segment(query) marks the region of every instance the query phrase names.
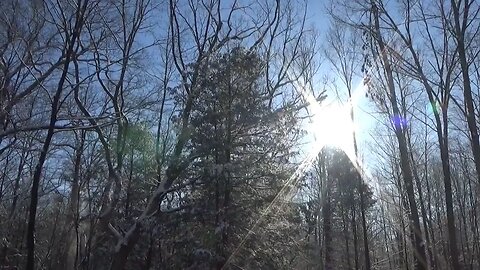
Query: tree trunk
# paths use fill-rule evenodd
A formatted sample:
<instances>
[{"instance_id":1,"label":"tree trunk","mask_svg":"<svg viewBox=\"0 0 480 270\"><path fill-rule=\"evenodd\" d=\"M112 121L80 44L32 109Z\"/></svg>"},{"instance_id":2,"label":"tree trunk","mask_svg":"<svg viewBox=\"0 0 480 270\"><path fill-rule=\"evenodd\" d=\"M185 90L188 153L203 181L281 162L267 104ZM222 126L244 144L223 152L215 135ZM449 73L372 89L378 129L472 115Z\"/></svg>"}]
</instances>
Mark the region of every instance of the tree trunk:
<instances>
[{"instance_id":1,"label":"tree trunk","mask_svg":"<svg viewBox=\"0 0 480 270\"><path fill-rule=\"evenodd\" d=\"M470 134L471 145L473 154L475 167L479 184L480 182L480 146L478 130L476 123L476 119L469 72L469 67L465 43L465 37L464 35L468 26L468 7L470 1L463 1L464 6L463 12L460 11L461 2L455 3L458 1L451 0L452 11L453 11L455 38L457 42L457 47L458 59L460 64L463 84L464 103L466 110L466 118ZM465 19L462 23L460 20L460 15Z\"/></svg>"},{"instance_id":2,"label":"tree trunk","mask_svg":"<svg viewBox=\"0 0 480 270\"><path fill-rule=\"evenodd\" d=\"M429 263L431 269L432 266L431 260L432 261L431 243L429 235L428 226L428 220L425 206L422 188L421 184L420 179L416 170L412 169L413 173L415 182L419 196L419 200L422 219L423 221L423 225L425 236L427 249L426 249L429 259L430 265ZM410 152L411 158L411 162L414 163L414 159L413 154L414 153ZM411 146L410 136L408 141L410 148Z\"/></svg>"},{"instance_id":3,"label":"tree trunk","mask_svg":"<svg viewBox=\"0 0 480 270\"><path fill-rule=\"evenodd\" d=\"M35 270L35 234L36 216L38 200L38 194L43 166L46 160L48 152L54 133L62 90L67 76L70 62L74 52L74 48L82 27L88 0L84 0L83 7L81 1L78 2L78 8L76 11L75 25L72 34L67 41L66 59L63 67L63 71L57 86L56 92L53 98L51 109L51 114L47 133L34 173L30 197L29 213L27 235L27 255L26 270Z\"/></svg>"},{"instance_id":4,"label":"tree trunk","mask_svg":"<svg viewBox=\"0 0 480 270\"><path fill-rule=\"evenodd\" d=\"M354 205L352 207L352 221L351 219L353 234L353 239L354 251L354 255L355 269L358 270L359 268L359 264L358 245L358 237L356 221L356 211Z\"/></svg>"},{"instance_id":5,"label":"tree trunk","mask_svg":"<svg viewBox=\"0 0 480 270\"><path fill-rule=\"evenodd\" d=\"M324 247L323 247L325 255L324 270L331 270L335 269L333 264L332 239L333 241L332 232L332 206L330 200L330 189L329 191L331 185L329 180L327 180L325 193L323 201L322 213L323 221Z\"/></svg>"},{"instance_id":6,"label":"tree trunk","mask_svg":"<svg viewBox=\"0 0 480 270\"><path fill-rule=\"evenodd\" d=\"M77 262L78 256L78 244L79 212L80 182L80 172L82 163L81 160L83 153L84 142L85 136L85 132L81 131L81 136L79 144L76 150L74 165L74 172L72 184L71 188L70 199L66 221L67 229L67 236L66 241L67 245L63 255L64 259L64 265L65 269L76 269Z\"/></svg>"},{"instance_id":7,"label":"tree trunk","mask_svg":"<svg viewBox=\"0 0 480 270\"><path fill-rule=\"evenodd\" d=\"M368 233L365 210L365 204L364 193L361 180L359 180L360 184L360 207L362 223L363 237L364 248L365 264L366 270L370 270L371 268L371 264L369 247L368 240Z\"/></svg>"},{"instance_id":8,"label":"tree trunk","mask_svg":"<svg viewBox=\"0 0 480 270\"><path fill-rule=\"evenodd\" d=\"M400 164L407 194L407 197L410 208L410 216L412 229L414 233L412 241L414 246L415 260L415 269L422 270L426 269L426 257L417 206L416 204L413 183L413 177L408 154L408 148L404 131L402 125L395 125L395 133L398 143L400 155ZM390 97L390 102L394 116L401 116L400 111L398 107L393 76L393 72L387 54L387 49L384 43L380 30L380 21L377 5L372 1L372 7L374 23L375 38L378 44L381 58L387 78L387 86Z\"/></svg>"}]
</instances>

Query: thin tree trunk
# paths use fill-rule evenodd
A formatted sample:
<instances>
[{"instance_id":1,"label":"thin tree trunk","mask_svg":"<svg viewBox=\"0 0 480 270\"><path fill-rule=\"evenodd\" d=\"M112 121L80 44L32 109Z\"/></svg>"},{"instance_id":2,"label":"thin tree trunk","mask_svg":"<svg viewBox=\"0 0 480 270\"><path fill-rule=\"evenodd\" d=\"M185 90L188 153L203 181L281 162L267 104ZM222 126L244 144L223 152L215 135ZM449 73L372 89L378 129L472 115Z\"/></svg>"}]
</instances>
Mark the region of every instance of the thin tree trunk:
<instances>
[{"instance_id":1,"label":"thin tree trunk","mask_svg":"<svg viewBox=\"0 0 480 270\"><path fill-rule=\"evenodd\" d=\"M358 237L356 219L356 211L354 205L352 205L352 224L354 248L354 252L355 268L357 270L359 269L359 264L358 245Z\"/></svg>"},{"instance_id":2,"label":"thin tree trunk","mask_svg":"<svg viewBox=\"0 0 480 270\"><path fill-rule=\"evenodd\" d=\"M361 185L360 190L360 207L362 223L363 237L364 248L365 264L366 270L370 270L371 268L371 262L369 249L368 238L368 231L366 219L364 195L363 187Z\"/></svg>"},{"instance_id":3,"label":"thin tree trunk","mask_svg":"<svg viewBox=\"0 0 480 270\"><path fill-rule=\"evenodd\" d=\"M463 1L464 7L462 13L460 10L460 6L462 2L451 0L451 4L453 12L455 36L457 43L457 47L458 59L460 64L463 84L463 90L466 118L469 130L472 150L477 177L480 184L480 146L478 130L476 122L475 110L472 93L469 71L469 67L465 43L465 34L468 23L467 19L469 14L468 13L470 2L467 0ZM460 20L460 15L465 19L462 23Z\"/></svg>"},{"instance_id":4,"label":"thin tree trunk","mask_svg":"<svg viewBox=\"0 0 480 270\"><path fill-rule=\"evenodd\" d=\"M76 150L74 165L74 172L72 184L71 188L70 199L66 223L67 227L67 245L63 255L64 259L64 265L65 269L76 269L77 262L78 258L78 244L79 210L80 186L81 160L83 154L83 150L85 137L85 132L81 131L81 135L80 142Z\"/></svg>"},{"instance_id":5,"label":"thin tree trunk","mask_svg":"<svg viewBox=\"0 0 480 270\"><path fill-rule=\"evenodd\" d=\"M76 12L75 26L72 34L67 44L66 59L63 67L63 71L58 84L56 92L53 98L51 109L51 113L48 131L40 154L38 162L35 168L32 184L30 199L29 213L27 235L27 255L26 270L35 270L35 234L36 216L38 201L38 192L40 185L41 175L43 168L53 136L57 119L61 95L68 72L69 65L74 52L74 48L82 27L86 8L88 0L84 0L83 7L80 0L78 2L78 8Z\"/></svg>"},{"instance_id":6,"label":"thin tree trunk","mask_svg":"<svg viewBox=\"0 0 480 270\"><path fill-rule=\"evenodd\" d=\"M413 185L413 177L408 154L408 148L403 128L400 124L395 127L395 134L397 138L400 155L400 163L407 193L407 198L409 203L410 209L411 224L414 235L412 241L414 246L415 258L415 269L422 270L426 269L426 257L424 245L423 243L420 223ZM387 86L390 97L390 103L394 116L401 116L400 111L398 107L393 76L393 72L387 54L387 50L380 32L380 21L377 5L373 1L371 1L373 14L375 37L379 47L380 54L384 67L387 78Z\"/></svg>"},{"instance_id":7,"label":"thin tree trunk","mask_svg":"<svg viewBox=\"0 0 480 270\"><path fill-rule=\"evenodd\" d=\"M342 217L343 233L345 244L345 257L344 257L347 263L347 268L350 269L352 268L351 264L350 255L350 248L348 226L348 217L346 217L347 213L346 214L346 209L342 209Z\"/></svg>"},{"instance_id":8,"label":"thin tree trunk","mask_svg":"<svg viewBox=\"0 0 480 270\"><path fill-rule=\"evenodd\" d=\"M335 269L333 262L333 250L332 243L333 239L332 234L332 224L331 220L332 216L332 206L330 200L330 185L331 187L330 181L327 180L325 193L324 197L322 210L323 224L324 245L323 249L324 249L325 256L324 269L327 270L331 270Z\"/></svg>"},{"instance_id":9,"label":"thin tree trunk","mask_svg":"<svg viewBox=\"0 0 480 270\"><path fill-rule=\"evenodd\" d=\"M24 165L26 157L29 154L25 154L25 152L23 152L19 164L16 177L14 183L13 195L13 199L12 204L10 209L9 218L12 219L15 213L19 196L18 191L20 187L20 182Z\"/></svg>"},{"instance_id":10,"label":"thin tree trunk","mask_svg":"<svg viewBox=\"0 0 480 270\"><path fill-rule=\"evenodd\" d=\"M381 205L381 215L383 223L383 227L385 246L387 257L388 261L389 269L393 269L393 267L390 254L389 241L387 230L387 224L386 226L387 221L385 217L385 210L383 205Z\"/></svg>"},{"instance_id":11,"label":"thin tree trunk","mask_svg":"<svg viewBox=\"0 0 480 270\"><path fill-rule=\"evenodd\" d=\"M432 258L431 245L427 223L428 225L428 220L424 203L423 193L421 184L420 179L416 170L417 169L413 169L412 171L414 176L414 178L419 196L419 200L422 219L423 221L423 225L425 236L427 249L426 249L428 257L429 257L430 267L431 269L431 262ZM411 160L413 164L414 161L413 152L410 152ZM411 142L409 137L408 142L411 148Z\"/></svg>"}]
</instances>

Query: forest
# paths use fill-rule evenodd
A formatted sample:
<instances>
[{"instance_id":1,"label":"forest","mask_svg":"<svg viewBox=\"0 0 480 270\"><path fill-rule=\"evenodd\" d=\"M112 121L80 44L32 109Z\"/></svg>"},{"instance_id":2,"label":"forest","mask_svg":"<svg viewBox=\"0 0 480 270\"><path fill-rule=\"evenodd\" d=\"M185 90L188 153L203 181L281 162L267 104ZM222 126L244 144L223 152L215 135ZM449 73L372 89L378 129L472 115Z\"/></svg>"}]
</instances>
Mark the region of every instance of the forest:
<instances>
[{"instance_id":1,"label":"forest","mask_svg":"<svg viewBox=\"0 0 480 270\"><path fill-rule=\"evenodd\" d=\"M437 270L480 270L480 2L475 0L17 0L1 0L0 5L0 269L109 270L223 269L382 270L386 269Z\"/></svg>"}]
</instances>

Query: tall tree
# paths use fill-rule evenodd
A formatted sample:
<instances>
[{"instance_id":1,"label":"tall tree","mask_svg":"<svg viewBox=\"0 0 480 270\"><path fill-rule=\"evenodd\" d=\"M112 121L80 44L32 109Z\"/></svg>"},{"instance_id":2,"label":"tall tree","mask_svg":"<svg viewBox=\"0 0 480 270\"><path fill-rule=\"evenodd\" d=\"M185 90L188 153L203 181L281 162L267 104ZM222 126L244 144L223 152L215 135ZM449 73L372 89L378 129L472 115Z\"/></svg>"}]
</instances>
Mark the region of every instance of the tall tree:
<instances>
[{"instance_id":1,"label":"tall tree","mask_svg":"<svg viewBox=\"0 0 480 270\"><path fill-rule=\"evenodd\" d=\"M65 59L63 67L63 71L61 75L55 92L52 100L50 121L44 143L34 172L31 191L28 223L27 236L27 260L26 269L31 270L35 269L35 235L36 217L38 201L38 192L40 185L42 171L54 133L60 106L61 97L69 68L71 62L75 56L76 52L76 46L83 27L84 19L89 15L86 13L89 1L83 1L79 0L77 3L77 7L73 14L67 14L61 6L57 7L62 11L64 17L74 17L74 23L71 29L65 29L65 42L64 47L65 55Z\"/></svg>"},{"instance_id":2,"label":"tall tree","mask_svg":"<svg viewBox=\"0 0 480 270\"><path fill-rule=\"evenodd\" d=\"M371 19L371 32L373 43L373 51L379 58L381 62L381 68L383 69L386 82L386 89L388 100L392 115L392 122L398 144L402 174L405 185L410 213L410 220L412 228L412 242L415 248L415 269L427 269L427 264L426 255L418 211L415 195L413 183L414 182L405 131L406 123L404 115L402 115L398 105L397 93L396 93L393 70L388 48L385 43L380 24L380 15L378 3L370 1Z\"/></svg>"},{"instance_id":3,"label":"tall tree","mask_svg":"<svg viewBox=\"0 0 480 270\"><path fill-rule=\"evenodd\" d=\"M327 57L332 64L334 68L339 75L340 79L345 86L347 94L347 105L349 108L350 119L352 122L352 126L355 122L355 113L353 95L354 91L354 79L358 73L361 61L360 37L357 33L360 30L350 28L351 32L344 24L334 22L329 33L329 47L332 51L327 51ZM362 222L365 265L367 270L371 269L371 264L367 228L367 224L365 212L365 208L363 188L361 188L362 178L358 181L359 186L358 189L360 192L360 211ZM357 137L354 130L352 130L353 154L358 160L359 156ZM355 162L358 169L362 169L357 159ZM357 245L355 245L355 252L357 248ZM357 175L361 178L362 174ZM357 265L355 269L359 269Z\"/></svg>"}]
</instances>

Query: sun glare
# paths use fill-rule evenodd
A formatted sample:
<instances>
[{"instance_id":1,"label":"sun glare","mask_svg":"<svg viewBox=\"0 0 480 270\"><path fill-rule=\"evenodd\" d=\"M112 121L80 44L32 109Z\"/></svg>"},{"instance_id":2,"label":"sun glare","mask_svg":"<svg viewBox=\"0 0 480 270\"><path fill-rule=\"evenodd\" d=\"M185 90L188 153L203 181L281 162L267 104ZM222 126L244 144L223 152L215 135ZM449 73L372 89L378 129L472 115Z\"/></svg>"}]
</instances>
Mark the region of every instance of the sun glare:
<instances>
[{"instance_id":1,"label":"sun glare","mask_svg":"<svg viewBox=\"0 0 480 270\"><path fill-rule=\"evenodd\" d=\"M313 116L313 120L312 124L314 129L313 131L315 136L319 143L325 146L330 146L339 148L346 151L353 147L353 138L352 136L354 129L349 113L348 108L345 106L336 105L328 105L320 108L317 113Z\"/></svg>"},{"instance_id":2,"label":"sun glare","mask_svg":"<svg viewBox=\"0 0 480 270\"><path fill-rule=\"evenodd\" d=\"M356 131L356 126L352 120L350 114L350 109L356 106L358 101L365 89L362 82L357 88L349 103L342 105L337 103L331 104L327 104L319 103L310 91L307 90L296 82L295 88L305 101L310 121L306 126L306 130L313 140L308 144L305 158L304 158L295 171L289 178L275 197L262 213L261 217L255 223L228 259L224 266L228 265L231 260L240 249L251 234L255 232L258 225L275 204L286 197L291 198L296 194L297 189L291 187L296 187L298 182L307 170L311 167L322 148L330 146L338 148L345 152L349 159L365 181L369 179L364 170L362 162L358 159L354 149L353 136ZM378 182L375 190L379 189Z\"/></svg>"},{"instance_id":3,"label":"sun glare","mask_svg":"<svg viewBox=\"0 0 480 270\"><path fill-rule=\"evenodd\" d=\"M354 145L354 134L358 135L357 124L351 117L351 109L357 107L359 101L365 92L366 88L362 82L356 87L349 101L343 104L336 102L325 103L325 101L319 102L312 92L298 82L295 83L295 88L302 97L306 105L309 120L305 127L308 135L308 141L305 161L312 161L324 147L331 147L341 149L349 158L358 171L362 174L362 162L357 156Z\"/></svg>"},{"instance_id":4,"label":"sun glare","mask_svg":"<svg viewBox=\"0 0 480 270\"><path fill-rule=\"evenodd\" d=\"M309 110L311 115L308 131L313 137L312 143L315 144L315 148L322 148L328 146L338 148L345 152L354 163L356 159L353 142L353 134L355 127L350 117L349 104L342 105L340 104L326 104L310 103Z\"/></svg>"}]
</instances>

